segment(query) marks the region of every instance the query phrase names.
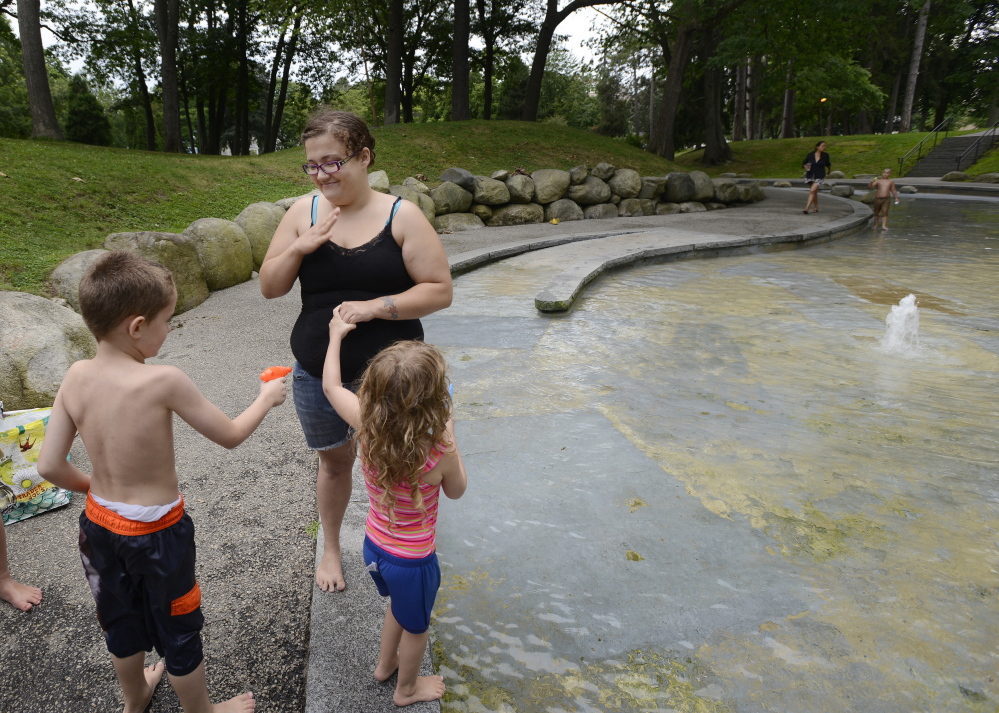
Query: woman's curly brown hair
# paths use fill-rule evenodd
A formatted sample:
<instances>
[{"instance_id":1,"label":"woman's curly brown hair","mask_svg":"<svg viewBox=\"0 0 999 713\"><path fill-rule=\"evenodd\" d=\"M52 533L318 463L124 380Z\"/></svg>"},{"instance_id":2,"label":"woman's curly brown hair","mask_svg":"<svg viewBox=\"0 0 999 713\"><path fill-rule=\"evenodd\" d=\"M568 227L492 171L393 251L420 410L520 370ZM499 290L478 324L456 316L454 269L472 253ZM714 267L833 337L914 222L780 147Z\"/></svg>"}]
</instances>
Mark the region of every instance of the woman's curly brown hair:
<instances>
[{"instance_id":1,"label":"woman's curly brown hair","mask_svg":"<svg viewBox=\"0 0 999 713\"><path fill-rule=\"evenodd\" d=\"M402 341L389 346L374 357L366 369L358 392L361 425L356 434L363 460L374 483L382 492L379 504L394 519L395 494L393 487L404 482L408 485L414 505L425 510L418 482L432 448L438 444L451 445L445 429L453 406L448 389L447 366L444 357L436 347L420 341Z\"/></svg>"}]
</instances>

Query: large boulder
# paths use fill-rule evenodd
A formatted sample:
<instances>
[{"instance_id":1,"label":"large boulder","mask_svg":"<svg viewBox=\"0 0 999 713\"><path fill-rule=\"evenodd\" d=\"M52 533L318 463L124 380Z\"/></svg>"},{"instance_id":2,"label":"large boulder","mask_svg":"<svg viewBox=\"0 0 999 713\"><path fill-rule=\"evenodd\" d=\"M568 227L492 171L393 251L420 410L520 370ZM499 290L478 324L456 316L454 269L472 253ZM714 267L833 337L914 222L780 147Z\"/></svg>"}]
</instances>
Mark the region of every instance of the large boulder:
<instances>
[{"instance_id":1,"label":"large boulder","mask_svg":"<svg viewBox=\"0 0 999 713\"><path fill-rule=\"evenodd\" d=\"M387 172L378 170L380 171L373 171L368 174L368 182L370 187L374 190L378 192L387 194L391 184Z\"/></svg>"},{"instance_id":2,"label":"large boulder","mask_svg":"<svg viewBox=\"0 0 999 713\"><path fill-rule=\"evenodd\" d=\"M846 179L846 175L843 171L833 170L835 171L830 171L827 177L831 179Z\"/></svg>"},{"instance_id":3,"label":"large boulder","mask_svg":"<svg viewBox=\"0 0 999 713\"><path fill-rule=\"evenodd\" d=\"M696 190L696 185L690 175L684 172L671 172L666 175L666 185L664 195L666 202L680 203L693 200Z\"/></svg>"},{"instance_id":4,"label":"large boulder","mask_svg":"<svg viewBox=\"0 0 999 713\"><path fill-rule=\"evenodd\" d=\"M585 165L581 165L573 168L569 171L571 185L578 185L584 182L586 177L589 175L589 168Z\"/></svg>"},{"instance_id":5,"label":"large boulder","mask_svg":"<svg viewBox=\"0 0 999 713\"><path fill-rule=\"evenodd\" d=\"M657 199L664 193L666 181L665 177L642 177L642 187L637 197L641 199Z\"/></svg>"},{"instance_id":6,"label":"large boulder","mask_svg":"<svg viewBox=\"0 0 999 713\"><path fill-rule=\"evenodd\" d=\"M408 177L403 181L402 185L418 193L429 195L430 189L421 181L413 177Z\"/></svg>"},{"instance_id":7,"label":"large boulder","mask_svg":"<svg viewBox=\"0 0 999 713\"><path fill-rule=\"evenodd\" d=\"M53 294L65 300L72 309L79 312L79 284L83 275L95 260L109 251L101 249L96 249L78 253L67 258L55 268L49 279L49 286Z\"/></svg>"},{"instance_id":8,"label":"large boulder","mask_svg":"<svg viewBox=\"0 0 999 713\"><path fill-rule=\"evenodd\" d=\"M699 202L711 201L714 196L714 186L710 177L705 173L698 170L694 170L689 174L694 183L695 189L693 197L691 200Z\"/></svg>"},{"instance_id":9,"label":"large boulder","mask_svg":"<svg viewBox=\"0 0 999 713\"><path fill-rule=\"evenodd\" d=\"M582 184L570 186L566 197L572 200L579 205L594 205L610 202L612 193L609 185L602 180L592 175L587 177Z\"/></svg>"},{"instance_id":10,"label":"large boulder","mask_svg":"<svg viewBox=\"0 0 999 713\"><path fill-rule=\"evenodd\" d=\"M430 195L434 202L436 215L441 215L451 213L464 213L468 211L473 201L472 193L453 182L443 182L438 187L433 189Z\"/></svg>"},{"instance_id":11,"label":"large boulder","mask_svg":"<svg viewBox=\"0 0 999 713\"><path fill-rule=\"evenodd\" d=\"M583 209L585 219L600 219L615 218L619 217L618 207L610 203L601 203L603 204L589 205Z\"/></svg>"},{"instance_id":12,"label":"large boulder","mask_svg":"<svg viewBox=\"0 0 999 713\"><path fill-rule=\"evenodd\" d=\"M534 202L541 204L551 203L565 196L570 183L569 172L556 169L540 169L531 174L535 187Z\"/></svg>"},{"instance_id":13,"label":"large boulder","mask_svg":"<svg viewBox=\"0 0 999 713\"><path fill-rule=\"evenodd\" d=\"M872 189L858 199L863 203L869 205L873 205L876 196L876 192Z\"/></svg>"},{"instance_id":14,"label":"large boulder","mask_svg":"<svg viewBox=\"0 0 999 713\"><path fill-rule=\"evenodd\" d=\"M304 195L286 198L275 201L275 205L276 205L286 211L290 209L293 204L299 200L307 197L311 199L311 197L320 194L318 190L314 190Z\"/></svg>"},{"instance_id":15,"label":"large boulder","mask_svg":"<svg viewBox=\"0 0 999 713\"><path fill-rule=\"evenodd\" d=\"M439 179L442 182L450 182L458 185L469 192L474 192L475 186L475 178L473 174L466 169L456 168L449 168L442 173Z\"/></svg>"},{"instance_id":16,"label":"large boulder","mask_svg":"<svg viewBox=\"0 0 999 713\"><path fill-rule=\"evenodd\" d=\"M763 187L763 182L755 182L751 184L752 190L752 201L754 202L763 201L765 198L765 193Z\"/></svg>"},{"instance_id":17,"label":"large boulder","mask_svg":"<svg viewBox=\"0 0 999 713\"><path fill-rule=\"evenodd\" d=\"M608 163L602 162L597 164L594 168L590 170L590 175L599 179L605 182L610 180L616 172L616 167Z\"/></svg>"},{"instance_id":18,"label":"large boulder","mask_svg":"<svg viewBox=\"0 0 999 713\"><path fill-rule=\"evenodd\" d=\"M470 212L478 217L485 223L492 217L493 209L489 206L473 203L470 209Z\"/></svg>"},{"instance_id":19,"label":"large boulder","mask_svg":"<svg viewBox=\"0 0 999 713\"><path fill-rule=\"evenodd\" d=\"M969 181L970 177L966 173L959 171L952 171L943 175L940 180L950 182Z\"/></svg>"},{"instance_id":20,"label":"large boulder","mask_svg":"<svg viewBox=\"0 0 999 713\"><path fill-rule=\"evenodd\" d=\"M582 220L584 216L582 208L572 200L565 198L553 202L545 206L544 219L547 223L553 220L564 221L569 221Z\"/></svg>"},{"instance_id":21,"label":"large boulder","mask_svg":"<svg viewBox=\"0 0 999 713\"><path fill-rule=\"evenodd\" d=\"M502 205L510 202L510 192L505 183L498 180L482 176L476 176L474 180L473 201L483 205Z\"/></svg>"},{"instance_id":22,"label":"large boulder","mask_svg":"<svg viewBox=\"0 0 999 713\"><path fill-rule=\"evenodd\" d=\"M233 221L242 229L248 240L250 245L254 270L259 270L274 234L286 211L273 203L265 202L259 202L247 206Z\"/></svg>"},{"instance_id":23,"label":"large boulder","mask_svg":"<svg viewBox=\"0 0 999 713\"><path fill-rule=\"evenodd\" d=\"M740 193L736 183L732 179L726 178L717 178L712 180L714 188L714 200L726 204L740 201Z\"/></svg>"},{"instance_id":24,"label":"large boulder","mask_svg":"<svg viewBox=\"0 0 999 713\"><path fill-rule=\"evenodd\" d=\"M999 173L985 173L977 175L974 179L973 178L974 182L999 183Z\"/></svg>"},{"instance_id":25,"label":"large boulder","mask_svg":"<svg viewBox=\"0 0 999 713\"><path fill-rule=\"evenodd\" d=\"M191 239L197 250L203 267L205 280L210 290L224 289L246 281L250 278L253 267L253 257L249 241L245 233L235 222L214 218L204 218L195 221L184 230L183 234Z\"/></svg>"},{"instance_id":26,"label":"large boulder","mask_svg":"<svg viewBox=\"0 0 999 713\"><path fill-rule=\"evenodd\" d=\"M754 187L758 188L757 184L743 183L738 183L737 187L739 194L739 202L748 203L753 202L755 196Z\"/></svg>"},{"instance_id":27,"label":"large boulder","mask_svg":"<svg viewBox=\"0 0 999 713\"><path fill-rule=\"evenodd\" d=\"M854 194L854 189L851 185L841 184L842 185L837 185L831 188L830 193L834 196L849 198Z\"/></svg>"},{"instance_id":28,"label":"large boulder","mask_svg":"<svg viewBox=\"0 0 999 713\"><path fill-rule=\"evenodd\" d=\"M496 208L487 224L491 226L501 226L520 225L544 222L545 216L544 208L538 204L532 203L530 204L510 204Z\"/></svg>"},{"instance_id":29,"label":"large boulder","mask_svg":"<svg viewBox=\"0 0 999 713\"><path fill-rule=\"evenodd\" d=\"M779 180L773 182L772 186L776 188L791 188L792 184L788 181L784 180Z\"/></svg>"},{"instance_id":30,"label":"large boulder","mask_svg":"<svg viewBox=\"0 0 999 713\"><path fill-rule=\"evenodd\" d=\"M711 211L725 209L727 206L724 204L716 202L707 202L703 204L707 211Z\"/></svg>"},{"instance_id":31,"label":"large boulder","mask_svg":"<svg viewBox=\"0 0 999 713\"><path fill-rule=\"evenodd\" d=\"M433 222L435 229L440 233L451 233L485 227L482 219L476 215L471 213L451 213L443 215L437 216Z\"/></svg>"},{"instance_id":32,"label":"large boulder","mask_svg":"<svg viewBox=\"0 0 999 713\"><path fill-rule=\"evenodd\" d=\"M510 171L505 169L501 169L493 172L490 177L496 180L504 181L512 175Z\"/></svg>"},{"instance_id":33,"label":"large boulder","mask_svg":"<svg viewBox=\"0 0 999 713\"><path fill-rule=\"evenodd\" d=\"M641 202L638 198L624 198L618 205L618 212L620 217L635 217L644 215Z\"/></svg>"},{"instance_id":34,"label":"large boulder","mask_svg":"<svg viewBox=\"0 0 999 713\"><path fill-rule=\"evenodd\" d=\"M638 172L631 169L618 169L608 181L608 184L612 192L624 199L636 198L639 194L642 188L642 179Z\"/></svg>"},{"instance_id":35,"label":"large boulder","mask_svg":"<svg viewBox=\"0 0 999 713\"><path fill-rule=\"evenodd\" d=\"M39 296L14 291L0 291L0 398L6 410L46 407L53 404L57 390L70 365L77 360L92 358L96 353L96 341L76 312Z\"/></svg>"},{"instance_id":36,"label":"large boulder","mask_svg":"<svg viewBox=\"0 0 999 713\"><path fill-rule=\"evenodd\" d=\"M435 215L435 208L433 199L428 195L419 192L405 185L390 186L389 193L392 195L398 196L416 205L422 212L429 222L433 223Z\"/></svg>"},{"instance_id":37,"label":"large boulder","mask_svg":"<svg viewBox=\"0 0 999 713\"><path fill-rule=\"evenodd\" d=\"M702 203L694 201L688 201L679 203L679 212L682 213L704 212L708 209Z\"/></svg>"},{"instance_id":38,"label":"large boulder","mask_svg":"<svg viewBox=\"0 0 999 713\"><path fill-rule=\"evenodd\" d=\"M679 205L671 202L663 202L657 204L655 208L655 215L669 215L679 213L681 212Z\"/></svg>"},{"instance_id":39,"label":"large boulder","mask_svg":"<svg viewBox=\"0 0 999 713\"><path fill-rule=\"evenodd\" d=\"M109 235L105 240L104 247L109 250L126 250L137 253L148 259L159 263L171 271L178 295L175 313L180 314L204 302L210 292L208 287L198 250L193 240L185 235L147 231L131 233L117 233Z\"/></svg>"},{"instance_id":40,"label":"large boulder","mask_svg":"<svg viewBox=\"0 0 999 713\"><path fill-rule=\"evenodd\" d=\"M918 192L917 186L907 185L899 187L898 191L902 194L914 194Z\"/></svg>"},{"instance_id":41,"label":"large boulder","mask_svg":"<svg viewBox=\"0 0 999 713\"><path fill-rule=\"evenodd\" d=\"M649 199L638 198L641 208L643 215L648 216L654 215L656 205L656 201Z\"/></svg>"},{"instance_id":42,"label":"large boulder","mask_svg":"<svg viewBox=\"0 0 999 713\"><path fill-rule=\"evenodd\" d=\"M535 188L534 181L530 176L519 174L512 174L504 182L508 189L510 194L510 202L520 204L530 203L533 199Z\"/></svg>"}]
</instances>

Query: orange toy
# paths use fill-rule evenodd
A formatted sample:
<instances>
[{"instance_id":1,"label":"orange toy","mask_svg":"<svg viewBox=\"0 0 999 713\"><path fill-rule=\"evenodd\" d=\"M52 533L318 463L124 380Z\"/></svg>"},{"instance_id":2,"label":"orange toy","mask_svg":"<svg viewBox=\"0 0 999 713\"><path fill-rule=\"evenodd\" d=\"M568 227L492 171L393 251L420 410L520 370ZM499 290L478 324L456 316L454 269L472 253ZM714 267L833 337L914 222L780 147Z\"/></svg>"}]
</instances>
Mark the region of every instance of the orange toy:
<instances>
[{"instance_id":1,"label":"orange toy","mask_svg":"<svg viewBox=\"0 0 999 713\"><path fill-rule=\"evenodd\" d=\"M286 376L292 371L292 367L278 366L273 366L264 370L260 375L260 379L265 382L281 378Z\"/></svg>"}]
</instances>

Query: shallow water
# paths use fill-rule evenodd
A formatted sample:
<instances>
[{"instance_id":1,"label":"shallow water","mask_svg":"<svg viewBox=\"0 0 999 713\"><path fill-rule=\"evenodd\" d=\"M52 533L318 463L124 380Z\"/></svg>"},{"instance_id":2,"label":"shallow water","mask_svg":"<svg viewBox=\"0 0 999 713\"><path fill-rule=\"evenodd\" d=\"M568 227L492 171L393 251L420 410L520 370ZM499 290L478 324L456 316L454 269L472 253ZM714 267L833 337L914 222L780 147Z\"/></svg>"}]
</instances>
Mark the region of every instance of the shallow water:
<instances>
[{"instance_id":1,"label":"shallow water","mask_svg":"<svg viewBox=\"0 0 999 713\"><path fill-rule=\"evenodd\" d=\"M888 233L864 232L842 240L797 250L648 266L614 273L591 285L570 314L547 319L533 311L533 296L559 268L558 254L521 256L457 279L454 309L428 323L428 338L445 346L454 371L461 436L472 479L467 499L443 506L438 540L446 581L434 615L435 658L450 686L443 708L454 711L727 710L995 710L999 700L999 441L997 437L999 354L999 204L935 200L894 207ZM878 349L889 308L911 292L920 308L919 355L906 360L887 356Z\"/></svg>"}]
</instances>

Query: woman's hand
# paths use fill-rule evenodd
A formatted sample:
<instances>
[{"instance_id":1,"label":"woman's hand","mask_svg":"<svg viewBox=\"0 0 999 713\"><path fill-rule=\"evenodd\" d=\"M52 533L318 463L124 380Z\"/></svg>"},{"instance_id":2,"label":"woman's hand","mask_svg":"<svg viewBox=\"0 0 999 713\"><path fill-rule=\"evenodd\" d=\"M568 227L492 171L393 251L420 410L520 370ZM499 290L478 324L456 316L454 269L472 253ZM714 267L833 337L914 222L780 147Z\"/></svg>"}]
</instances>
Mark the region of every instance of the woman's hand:
<instances>
[{"instance_id":1,"label":"woman's hand","mask_svg":"<svg viewBox=\"0 0 999 713\"><path fill-rule=\"evenodd\" d=\"M338 307L339 316L344 322L353 326L360 322L365 322L370 321L378 316L377 311L379 304L389 300L395 301L391 297L365 301L344 301Z\"/></svg>"},{"instance_id":2,"label":"woman's hand","mask_svg":"<svg viewBox=\"0 0 999 713\"><path fill-rule=\"evenodd\" d=\"M332 230L338 218L340 211L339 206L334 206L330 214L321 219L313 226L297 237L291 247L302 255L310 254L327 242L332 240Z\"/></svg>"}]
</instances>

